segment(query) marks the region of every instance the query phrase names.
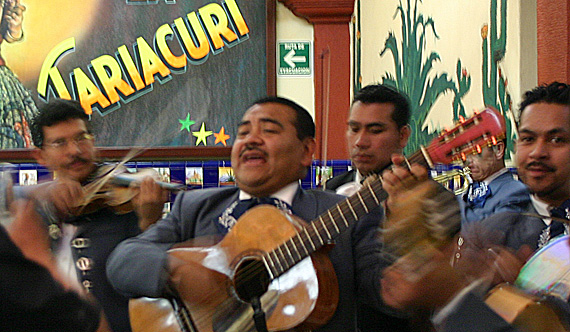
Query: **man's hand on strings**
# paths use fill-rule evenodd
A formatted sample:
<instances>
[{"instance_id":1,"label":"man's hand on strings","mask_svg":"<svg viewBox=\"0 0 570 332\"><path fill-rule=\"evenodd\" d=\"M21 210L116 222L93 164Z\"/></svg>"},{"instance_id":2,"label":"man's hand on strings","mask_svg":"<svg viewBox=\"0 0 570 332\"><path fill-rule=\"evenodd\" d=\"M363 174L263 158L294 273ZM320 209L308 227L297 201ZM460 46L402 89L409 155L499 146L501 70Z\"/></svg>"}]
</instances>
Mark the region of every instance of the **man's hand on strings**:
<instances>
[{"instance_id":1,"label":"man's hand on strings","mask_svg":"<svg viewBox=\"0 0 570 332\"><path fill-rule=\"evenodd\" d=\"M389 211L391 206L393 206L405 195L412 189L419 184L428 180L428 173L426 168L417 164L408 165L407 161L403 155L396 154L392 156L393 166L389 169L384 171L382 175L383 183L383 187L389 196L387 200L387 210Z\"/></svg>"},{"instance_id":2,"label":"man's hand on strings","mask_svg":"<svg viewBox=\"0 0 570 332\"><path fill-rule=\"evenodd\" d=\"M79 182L66 178L57 178L59 179L34 186L29 196L40 203L48 203L41 206L45 213L50 214L54 214L59 220L64 221L71 215L77 214L80 208L79 207L85 196L85 191Z\"/></svg>"},{"instance_id":3,"label":"man's hand on strings","mask_svg":"<svg viewBox=\"0 0 570 332\"><path fill-rule=\"evenodd\" d=\"M160 187L160 186L152 176L145 176L140 182L131 184L133 186L139 186L139 192L132 200L133 205L139 219L139 226L143 231L156 222L161 219L165 202L167 202L168 196L168 191Z\"/></svg>"}]
</instances>

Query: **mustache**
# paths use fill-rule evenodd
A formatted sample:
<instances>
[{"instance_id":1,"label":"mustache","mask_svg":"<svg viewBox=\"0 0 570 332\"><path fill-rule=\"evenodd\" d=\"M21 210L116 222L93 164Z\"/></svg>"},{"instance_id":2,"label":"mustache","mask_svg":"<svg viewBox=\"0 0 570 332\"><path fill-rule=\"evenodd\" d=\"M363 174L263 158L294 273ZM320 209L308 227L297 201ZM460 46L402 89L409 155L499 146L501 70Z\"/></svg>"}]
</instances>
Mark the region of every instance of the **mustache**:
<instances>
[{"instance_id":1,"label":"mustache","mask_svg":"<svg viewBox=\"0 0 570 332\"><path fill-rule=\"evenodd\" d=\"M253 146L245 146L245 148L240 152L239 157L242 157L243 154L250 151L257 151L261 153L266 157L267 157L267 153L263 150L257 147Z\"/></svg>"},{"instance_id":2,"label":"mustache","mask_svg":"<svg viewBox=\"0 0 570 332\"><path fill-rule=\"evenodd\" d=\"M529 163L524 166L525 169L528 169L532 167L538 167L546 169L547 171L551 171L552 172L556 170L555 168L542 162L535 161Z\"/></svg>"},{"instance_id":3,"label":"mustache","mask_svg":"<svg viewBox=\"0 0 570 332\"><path fill-rule=\"evenodd\" d=\"M86 159L81 157L76 156L75 158L74 156L71 162L67 164L67 167L69 167L73 164L77 162L86 163L87 163L90 161Z\"/></svg>"}]
</instances>

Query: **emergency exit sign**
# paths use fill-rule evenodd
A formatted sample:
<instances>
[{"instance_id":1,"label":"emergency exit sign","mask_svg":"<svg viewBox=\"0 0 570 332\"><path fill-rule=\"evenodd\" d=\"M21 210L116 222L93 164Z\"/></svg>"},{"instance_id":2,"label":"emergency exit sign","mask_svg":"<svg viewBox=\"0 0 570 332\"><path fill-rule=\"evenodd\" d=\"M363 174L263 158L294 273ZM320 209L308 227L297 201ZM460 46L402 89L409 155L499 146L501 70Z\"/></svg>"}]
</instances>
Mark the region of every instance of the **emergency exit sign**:
<instances>
[{"instance_id":1,"label":"emergency exit sign","mask_svg":"<svg viewBox=\"0 0 570 332\"><path fill-rule=\"evenodd\" d=\"M312 62L311 41L278 41L278 75L285 76L309 76L312 74L312 70L311 66Z\"/></svg>"}]
</instances>

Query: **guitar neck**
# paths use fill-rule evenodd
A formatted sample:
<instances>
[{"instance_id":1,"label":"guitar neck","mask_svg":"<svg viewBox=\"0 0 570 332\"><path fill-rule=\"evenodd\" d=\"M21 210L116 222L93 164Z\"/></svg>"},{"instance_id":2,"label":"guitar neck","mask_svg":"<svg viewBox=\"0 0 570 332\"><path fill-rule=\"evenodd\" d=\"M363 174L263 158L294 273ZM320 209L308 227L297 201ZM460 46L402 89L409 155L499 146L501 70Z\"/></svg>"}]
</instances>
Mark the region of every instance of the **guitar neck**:
<instances>
[{"instance_id":1,"label":"guitar neck","mask_svg":"<svg viewBox=\"0 0 570 332\"><path fill-rule=\"evenodd\" d=\"M271 272L273 280L287 271L293 266L335 238L357 220L367 214L382 203L389 195L383 190L381 182L378 178L369 182L360 189L357 193L338 203L305 226L294 236L273 250L265 254L264 259L266 264ZM410 163L417 163L427 167L428 163L420 150L408 158Z\"/></svg>"}]
</instances>

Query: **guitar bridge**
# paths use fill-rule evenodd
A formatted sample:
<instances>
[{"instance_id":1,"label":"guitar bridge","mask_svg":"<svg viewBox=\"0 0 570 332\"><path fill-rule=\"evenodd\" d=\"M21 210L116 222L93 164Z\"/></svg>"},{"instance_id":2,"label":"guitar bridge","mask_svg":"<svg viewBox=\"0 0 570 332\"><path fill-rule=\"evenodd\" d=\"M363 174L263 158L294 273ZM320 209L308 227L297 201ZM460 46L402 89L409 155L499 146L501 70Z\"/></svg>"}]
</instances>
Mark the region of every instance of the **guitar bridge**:
<instances>
[{"instance_id":1,"label":"guitar bridge","mask_svg":"<svg viewBox=\"0 0 570 332\"><path fill-rule=\"evenodd\" d=\"M169 299L176 314L176 317L180 326L181 332L198 332L193 322L189 311L186 306L182 301L177 298L173 297L173 298Z\"/></svg>"}]
</instances>

